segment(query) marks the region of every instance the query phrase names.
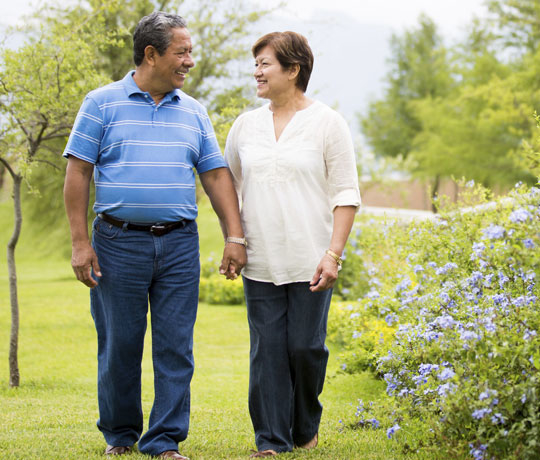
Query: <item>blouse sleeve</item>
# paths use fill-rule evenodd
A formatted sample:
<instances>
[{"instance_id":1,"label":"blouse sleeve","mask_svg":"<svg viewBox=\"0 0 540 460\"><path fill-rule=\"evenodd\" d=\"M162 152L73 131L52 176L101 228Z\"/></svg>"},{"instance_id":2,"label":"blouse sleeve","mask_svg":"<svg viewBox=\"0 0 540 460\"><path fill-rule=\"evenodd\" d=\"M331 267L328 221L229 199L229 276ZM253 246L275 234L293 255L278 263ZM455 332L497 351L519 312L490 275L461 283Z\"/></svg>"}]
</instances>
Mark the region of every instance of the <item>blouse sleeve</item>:
<instances>
[{"instance_id":1,"label":"blouse sleeve","mask_svg":"<svg viewBox=\"0 0 540 460\"><path fill-rule=\"evenodd\" d=\"M228 167L232 175L235 188L238 195L241 196L242 181L242 169L238 149L238 141L239 133L241 130L241 122L239 117L233 124L229 132L227 137L224 156Z\"/></svg>"},{"instance_id":2,"label":"blouse sleeve","mask_svg":"<svg viewBox=\"0 0 540 460\"><path fill-rule=\"evenodd\" d=\"M358 175L353 143L351 134L348 125L341 115L333 111L332 118L327 125L325 136L325 145L324 149L326 169L329 187L331 207L333 209L338 206L360 206L361 200L358 183Z\"/></svg>"}]
</instances>

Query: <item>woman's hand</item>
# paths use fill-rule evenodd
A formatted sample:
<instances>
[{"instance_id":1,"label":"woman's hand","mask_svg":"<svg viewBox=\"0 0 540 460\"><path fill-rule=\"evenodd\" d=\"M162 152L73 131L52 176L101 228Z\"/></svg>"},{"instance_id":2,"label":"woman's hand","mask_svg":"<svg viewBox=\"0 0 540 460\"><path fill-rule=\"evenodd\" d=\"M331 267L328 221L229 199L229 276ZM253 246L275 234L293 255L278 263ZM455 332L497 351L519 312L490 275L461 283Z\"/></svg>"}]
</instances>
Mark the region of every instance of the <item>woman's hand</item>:
<instances>
[{"instance_id":1,"label":"woman's hand","mask_svg":"<svg viewBox=\"0 0 540 460\"><path fill-rule=\"evenodd\" d=\"M313 292L323 291L333 287L338 277L338 264L336 260L325 253L318 265L315 273L310 283L310 290Z\"/></svg>"}]
</instances>

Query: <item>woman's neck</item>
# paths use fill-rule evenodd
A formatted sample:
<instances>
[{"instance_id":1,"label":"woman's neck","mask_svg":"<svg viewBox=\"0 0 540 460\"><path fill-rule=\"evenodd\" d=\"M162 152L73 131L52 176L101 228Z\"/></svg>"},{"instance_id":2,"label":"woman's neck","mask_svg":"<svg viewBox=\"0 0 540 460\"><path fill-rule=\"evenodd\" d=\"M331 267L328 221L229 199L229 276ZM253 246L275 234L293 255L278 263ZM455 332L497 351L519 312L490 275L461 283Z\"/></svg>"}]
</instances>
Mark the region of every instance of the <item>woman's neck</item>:
<instances>
[{"instance_id":1,"label":"woman's neck","mask_svg":"<svg viewBox=\"0 0 540 460\"><path fill-rule=\"evenodd\" d=\"M291 94L286 93L277 98L271 99L270 104L270 110L275 114L296 112L304 109L308 107L313 101L307 98L303 92L297 89Z\"/></svg>"}]
</instances>

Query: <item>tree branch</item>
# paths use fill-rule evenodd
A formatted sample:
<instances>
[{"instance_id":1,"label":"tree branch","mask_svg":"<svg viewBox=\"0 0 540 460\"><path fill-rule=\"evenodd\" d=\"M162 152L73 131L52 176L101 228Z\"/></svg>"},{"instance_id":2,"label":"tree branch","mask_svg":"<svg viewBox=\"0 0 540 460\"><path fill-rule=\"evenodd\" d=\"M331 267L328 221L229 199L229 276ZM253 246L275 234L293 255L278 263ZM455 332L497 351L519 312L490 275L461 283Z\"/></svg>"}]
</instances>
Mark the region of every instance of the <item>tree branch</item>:
<instances>
[{"instance_id":1,"label":"tree branch","mask_svg":"<svg viewBox=\"0 0 540 460\"><path fill-rule=\"evenodd\" d=\"M5 167L8 171L12 177L12 178L16 178L18 175L11 166L4 158L0 157L0 161Z\"/></svg>"}]
</instances>

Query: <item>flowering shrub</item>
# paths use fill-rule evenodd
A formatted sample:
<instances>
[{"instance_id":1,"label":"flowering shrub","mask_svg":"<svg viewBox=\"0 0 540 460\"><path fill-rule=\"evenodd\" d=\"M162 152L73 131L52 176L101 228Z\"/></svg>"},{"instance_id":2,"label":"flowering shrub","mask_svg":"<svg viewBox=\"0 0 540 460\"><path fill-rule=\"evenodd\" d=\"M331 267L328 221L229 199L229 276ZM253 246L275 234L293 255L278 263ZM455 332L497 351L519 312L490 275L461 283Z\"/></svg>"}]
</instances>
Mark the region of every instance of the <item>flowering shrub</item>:
<instances>
[{"instance_id":1,"label":"flowering shrub","mask_svg":"<svg viewBox=\"0 0 540 460\"><path fill-rule=\"evenodd\" d=\"M448 455L479 459L540 459L540 313L538 279L540 272L540 189L516 187L509 198L471 208L444 205L440 218L406 226L382 225L379 233L387 239L378 247L368 240L366 248L361 238L356 244L363 249L364 262L376 280L370 279L369 291L353 309L359 316L343 318L339 328L350 331L368 324L372 318L384 319L395 332L392 343L384 342L371 353L370 360L377 359L376 372L386 381L388 394L395 400L395 410L424 421L429 425L438 450L445 450ZM366 344L349 335L344 361L347 370L355 371L366 367ZM471 185L464 202L469 205L484 201L485 192Z\"/></svg>"},{"instance_id":2,"label":"flowering shrub","mask_svg":"<svg viewBox=\"0 0 540 460\"><path fill-rule=\"evenodd\" d=\"M370 311L370 302L362 301L358 302L334 302L330 310L328 325L328 340L334 343L341 344L343 351L340 357L343 363L341 368L351 373L369 369L375 370L377 360L387 351L393 340L395 329L384 319L377 317L377 313Z\"/></svg>"}]
</instances>

